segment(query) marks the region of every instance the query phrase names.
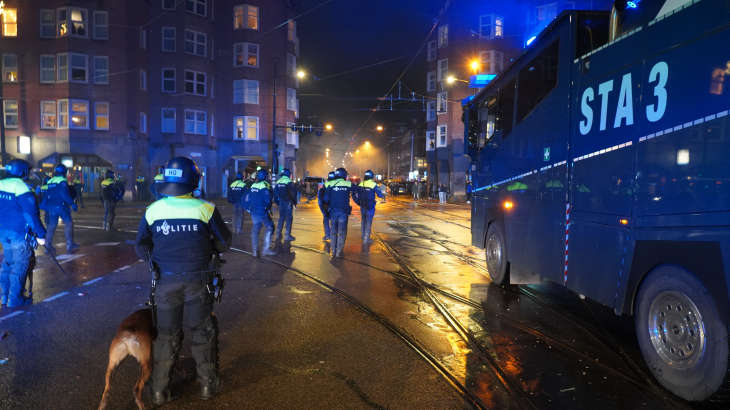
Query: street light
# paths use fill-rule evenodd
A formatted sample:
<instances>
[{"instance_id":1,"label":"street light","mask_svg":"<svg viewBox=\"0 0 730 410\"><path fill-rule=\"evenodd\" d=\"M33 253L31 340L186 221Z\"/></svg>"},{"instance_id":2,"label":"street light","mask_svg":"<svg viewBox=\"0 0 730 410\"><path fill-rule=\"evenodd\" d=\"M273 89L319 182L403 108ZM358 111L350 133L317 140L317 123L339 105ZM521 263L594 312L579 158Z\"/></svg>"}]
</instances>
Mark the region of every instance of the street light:
<instances>
[{"instance_id":1,"label":"street light","mask_svg":"<svg viewBox=\"0 0 730 410\"><path fill-rule=\"evenodd\" d=\"M297 75L299 78L303 78L305 77L305 73L303 71L299 71L298 70Z\"/></svg>"},{"instance_id":2,"label":"street light","mask_svg":"<svg viewBox=\"0 0 730 410\"><path fill-rule=\"evenodd\" d=\"M476 71L479 67L479 62L477 61L473 61L471 64L471 68L475 70Z\"/></svg>"},{"instance_id":3,"label":"street light","mask_svg":"<svg viewBox=\"0 0 730 410\"><path fill-rule=\"evenodd\" d=\"M378 126L375 128L379 131L382 131L383 129L383 127L382 126Z\"/></svg>"}]
</instances>

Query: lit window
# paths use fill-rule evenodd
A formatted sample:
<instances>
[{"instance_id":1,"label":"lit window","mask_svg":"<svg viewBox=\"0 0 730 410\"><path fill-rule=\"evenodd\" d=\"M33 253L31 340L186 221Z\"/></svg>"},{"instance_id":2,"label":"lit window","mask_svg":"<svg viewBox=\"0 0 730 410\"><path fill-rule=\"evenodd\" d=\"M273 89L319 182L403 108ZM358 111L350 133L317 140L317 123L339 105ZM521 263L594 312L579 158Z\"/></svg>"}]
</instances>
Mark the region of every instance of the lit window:
<instances>
[{"instance_id":1,"label":"lit window","mask_svg":"<svg viewBox=\"0 0 730 410\"><path fill-rule=\"evenodd\" d=\"M88 82L88 55L69 53L71 62L71 82Z\"/></svg>"},{"instance_id":2,"label":"lit window","mask_svg":"<svg viewBox=\"0 0 730 410\"><path fill-rule=\"evenodd\" d=\"M94 111L95 117L95 129L100 130L109 130L109 102L96 102Z\"/></svg>"},{"instance_id":3,"label":"lit window","mask_svg":"<svg viewBox=\"0 0 730 410\"><path fill-rule=\"evenodd\" d=\"M203 96L206 96L206 84L207 80L206 78L206 74L198 72L186 70L185 73L185 93Z\"/></svg>"},{"instance_id":4,"label":"lit window","mask_svg":"<svg viewBox=\"0 0 730 410\"><path fill-rule=\"evenodd\" d=\"M186 0L185 8L187 12L190 12L204 17L207 16L206 0Z\"/></svg>"},{"instance_id":5,"label":"lit window","mask_svg":"<svg viewBox=\"0 0 730 410\"><path fill-rule=\"evenodd\" d=\"M3 36L10 37L17 37L17 9L4 9L3 18Z\"/></svg>"},{"instance_id":6,"label":"lit window","mask_svg":"<svg viewBox=\"0 0 730 410\"><path fill-rule=\"evenodd\" d=\"M89 127L88 121L89 109L89 105L88 101L74 100L69 100L70 109L70 113L71 119L70 124L70 128L75 128L88 129Z\"/></svg>"},{"instance_id":7,"label":"lit window","mask_svg":"<svg viewBox=\"0 0 730 410\"><path fill-rule=\"evenodd\" d=\"M446 147L447 145L447 126L445 125L440 125L442 126L437 127L438 134L437 145L439 147Z\"/></svg>"},{"instance_id":8,"label":"lit window","mask_svg":"<svg viewBox=\"0 0 730 410\"><path fill-rule=\"evenodd\" d=\"M58 73L57 80L59 82L68 82L68 53L62 53L57 56L58 65L57 66Z\"/></svg>"},{"instance_id":9,"label":"lit window","mask_svg":"<svg viewBox=\"0 0 730 410\"><path fill-rule=\"evenodd\" d=\"M104 40L108 39L108 12L94 12L94 39L100 40Z\"/></svg>"},{"instance_id":10,"label":"lit window","mask_svg":"<svg viewBox=\"0 0 730 410\"><path fill-rule=\"evenodd\" d=\"M437 75L437 81L441 82L446 80L448 76L448 59L443 59L438 61L437 68L438 68Z\"/></svg>"},{"instance_id":11,"label":"lit window","mask_svg":"<svg viewBox=\"0 0 730 410\"><path fill-rule=\"evenodd\" d=\"M287 55L287 75L296 75L297 67L296 61L296 57L292 55L288 54Z\"/></svg>"},{"instance_id":12,"label":"lit window","mask_svg":"<svg viewBox=\"0 0 730 410\"><path fill-rule=\"evenodd\" d=\"M68 100L58 100L58 128L64 129L69 128L68 113L69 108L69 104Z\"/></svg>"},{"instance_id":13,"label":"lit window","mask_svg":"<svg viewBox=\"0 0 730 410\"><path fill-rule=\"evenodd\" d=\"M242 116L240 117L234 117L234 134L233 138L240 140L259 140L259 118L250 116Z\"/></svg>"},{"instance_id":14,"label":"lit window","mask_svg":"<svg viewBox=\"0 0 730 410\"><path fill-rule=\"evenodd\" d=\"M185 30L185 52L187 53L196 55L204 57L207 55L206 49L207 43L207 38L206 34L198 32L191 30Z\"/></svg>"},{"instance_id":15,"label":"lit window","mask_svg":"<svg viewBox=\"0 0 730 410\"><path fill-rule=\"evenodd\" d=\"M87 23L87 13L86 9L75 8L73 7L64 8L58 9L57 16L57 36L61 37L69 35L87 37L86 27Z\"/></svg>"},{"instance_id":16,"label":"lit window","mask_svg":"<svg viewBox=\"0 0 730 410\"><path fill-rule=\"evenodd\" d=\"M140 69L140 89L144 91L147 91L147 74L145 70Z\"/></svg>"},{"instance_id":17,"label":"lit window","mask_svg":"<svg viewBox=\"0 0 730 410\"><path fill-rule=\"evenodd\" d=\"M17 55L13 54L3 54L3 82L18 82L18 60Z\"/></svg>"},{"instance_id":18,"label":"lit window","mask_svg":"<svg viewBox=\"0 0 730 410\"><path fill-rule=\"evenodd\" d=\"M108 84L109 80L108 73L109 75L108 57L104 56L94 56L94 69L93 80L94 84Z\"/></svg>"},{"instance_id":19,"label":"lit window","mask_svg":"<svg viewBox=\"0 0 730 410\"><path fill-rule=\"evenodd\" d=\"M5 126L7 128L18 128L18 100L3 100L3 107Z\"/></svg>"},{"instance_id":20,"label":"lit window","mask_svg":"<svg viewBox=\"0 0 730 410\"><path fill-rule=\"evenodd\" d=\"M238 43L234 45L234 67L259 67L259 45L250 43Z\"/></svg>"},{"instance_id":21,"label":"lit window","mask_svg":"<svg viewBox=\"0 0 730 410\"><path fill-rule=\"evenodd\" d=\"M294 21L289 21L288 24L288 40L294 42L297 36L296 29L296 22Z\"/></svg>"},{"instance_id":22,"label":"lit window","mask_svg":"<svg viewBox=\"0 0 730 410\"><path fill-rule=\"evenodd\" d=\"M442 93L437 93L437 101L436 99L437 107L436 105L438 115L446 113L448 108L447 99L447 92L440 92Z\"/></svg>"},{"instance_id":23,"label":"lit window","mask_svg":"<svg viewBox=\"0 0 730 410\"><path fill-rule=\"evenodd\" d=\"M483 15L479 17L480 34L480 38L503 38L503 17L498 15L492 14L487 15Z\"/></svg>"},{"instance_id":24,"label":"lit window","mask_svg":"<svg viewBox=\"0 0 730 410\"><path fill-rule=\"evenodd\" d=\"M435 131L427 131L426 135L427 137L427 144L426 148L429 152L430 151L435 149Z\"/></svg>"},{"instance_id":25,"label":"lit window","mask_svg":"<svg viewBox=\"0 0 730 410\"><path fill-rule=\"evenodd\" d=\"M18 153L23 154L30 154L31 152L31 145L30 138L27 136L19 136L18 139Z\"/></svg>"},{"instance_id":26,"label":"lit window","mask_svg":"<svg viewBox=\"0 0 730 410\"><path fill-rule=\"evenodd\" d=\"M435 101L431 101L427 103L427 121L434 121L436 118L436 103Z\"/></svg>"},{"instance_id":27,"label":"lit window","mask_svg":"<svg viewBox=\"0 0 730 410\"><path fill-rule=\"evenodd\" d=\"M173 68L162 68L162 93L174 93L176 90L176 70Z\"/></svg>"},{"instance_id":28,"label":"lit window","mask_svg":"<svg viewBox=\"0 0 730 410\"><path fill-rule=\"evenodd\" d=\"M480 52L480 69L483 74L497 74L502 71L503 65L503 53L498 51L490 50L492 51L484 51Z\"/></svg>"},{"instance_id":29,"label":"lit window","mask_svg":"<svg viewBox=\"0 0 730 410\"><path fill-rule=\"evenodd\" d=\"M295 89L287 88L287 110L293 111L297 111L296 91Z\"/></svg>"},{"instance_id":30,"label":"lit window","mask_svg":"<svg viewBox=\"0 0 730 410\"><path fill-rule=\"evenodd\" d=\"M438 30L438 48L444 47L448 45L448 25L444 25L446 26L440 26Z\"/></svg>"},{"instance_id":31,"label":"lit window","mask_svg":"<svg viewBox=\"0 0 730 410\"><path fill-rule=\"evenodd\" d=\"M185 133L190 134L206 135L207 127L207 113L204 111L189 110L185 110Z\"/></svg>"},{"instance_id":32,"label":"lit window","mask_svg":"<svg viewBox=\"0 0 730 410\"><path fill-rule=\"evenodd\" d=\"M174 10L176 9L176 5L178 0L162 0L162 9L165 10Z\"/></svg>"},{"instance_id":33,"label":"lit window","mask_svg":"<svg viewBox=\"0 0 730 410\"><path fill-rule=\"evenodd\" d=\"M258 18L259 8L255 6L246 5L234 6L234 28L239 29L243 28L257 30L259 29L258 24Z\"/></svg>"},{"instance_id":34,"label":"lit window","mask_svg":"<svg viewBox=\"0 0 730 410\"><path fill-rule=\"evenodd\" d=\"M55 38L55 10L40 10L40 38Z\"/></svg>"},{"instance_id":35,"label":"lit window","mask_svg":"<svg viewBox=\"0 0 730 410\"><path fill-rule=\"evenodd\" d=\"M428 42L428 48L427 61L431 61L436 60L437 56L437 42L438 41L435 40Z\"/></svg>"},{"instance_id":36,"label":"lit window","mask_svg":"<svg viewBox=\"0 0 730 410\"><path fill-rule=\"evenodd\" d=\"M162 52L176 52L176 27L162 27Z\"/></svg>"},{"instance_id":37,"label":"lit window","mask_svg":"<svg viewBox=\"0 0 730 410\"><path fill-rule=\"evenodd\" d=\"M427 91L435 91L436 89L436 71L432 71L427 73Z\"/></svg>"},{"instance_id":38,"label":"lit window","mask_svg":"<svg viewBox=\"0 0 730 410\"><path fill-rule=\"evenodd\" d=\"M57 125L56 122L57 115L56 110L56 101L41 101L41 129L55 129Z\"/></svg>"},{"instance_id":39,"label":"lit window","mask_svg":"<svg viewBox=\"0 0 730 410\"><path fill-rule=\"evenodd\" d=\"M176 110L173 108L162 108L162 115L161 132L166 133L176 133Z\"/></svg>"},{"instance_id":40,"label":"lit window","mask_svg":"<svg viewBox=\"0 0 730 410\"><path fill-rule=\"evenodd\" d=\"M140 125L139 127L140 133L147 133L147 117L146 113L140 112Z\"/></svg>"}]
</instances>

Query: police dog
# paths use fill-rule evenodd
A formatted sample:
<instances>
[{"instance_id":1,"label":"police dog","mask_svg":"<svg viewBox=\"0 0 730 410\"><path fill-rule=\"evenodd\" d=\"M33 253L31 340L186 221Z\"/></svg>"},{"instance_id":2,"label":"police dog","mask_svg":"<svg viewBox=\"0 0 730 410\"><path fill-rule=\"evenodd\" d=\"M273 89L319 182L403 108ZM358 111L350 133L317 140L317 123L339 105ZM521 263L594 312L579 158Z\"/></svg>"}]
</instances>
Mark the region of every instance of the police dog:
<instances>
[{"instance_id":1,"label":"police dog","mask_svg":"<svg viewBox=\"0 0 730 410\"><path fill-rule=\"evenodd\" d=\"M110 387L110 383L119 364L129 355L135 357L141 366L141 373L133 391L139 410L145 409L141 396L145 383L152 373L152 348L157 336L157 329L153 325L152 311L148 307L135 312L123 321L120 325L116 335L110 346L109 363L106 375L106 383L104 392L100 403L99 410L106 409Z\"/></svg>"}]
</instances>

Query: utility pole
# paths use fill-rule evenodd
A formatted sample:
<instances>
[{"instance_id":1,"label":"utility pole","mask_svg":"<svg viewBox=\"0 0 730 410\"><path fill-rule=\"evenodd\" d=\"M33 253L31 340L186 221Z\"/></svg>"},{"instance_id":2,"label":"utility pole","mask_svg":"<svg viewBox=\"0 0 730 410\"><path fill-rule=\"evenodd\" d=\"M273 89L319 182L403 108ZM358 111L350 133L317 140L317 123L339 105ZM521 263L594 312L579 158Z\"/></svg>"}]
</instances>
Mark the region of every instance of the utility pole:
<instances>
[{"instance_id":1,"label":"utility pole","mask_svg":"<svg viewBox=\"0 0 730 410\"><path fill-rule=\"evenodd\" d=\"M7 166L7 158L5 136L5 123L6 119L4 114L1 122L0 120L0 160L3 167ZM0 102L2 103L3 111L4 113L4 100L2 84L4 78L0 78Z\"/></svg>"},{"instance_id":2,"label":"utility pole","mask_svg":"<svg viewBox=\"0 0 730 410\"><path fill-rule=\"evenodd\" d=\"M274 57L273 64L273 102L272 125L272 161L271 159L272 174L275 175L278 171L278 156L276 140L277 135L276 118L276 111L277 89L277 63L278 59Z\"/></svg>"}]
</instances>

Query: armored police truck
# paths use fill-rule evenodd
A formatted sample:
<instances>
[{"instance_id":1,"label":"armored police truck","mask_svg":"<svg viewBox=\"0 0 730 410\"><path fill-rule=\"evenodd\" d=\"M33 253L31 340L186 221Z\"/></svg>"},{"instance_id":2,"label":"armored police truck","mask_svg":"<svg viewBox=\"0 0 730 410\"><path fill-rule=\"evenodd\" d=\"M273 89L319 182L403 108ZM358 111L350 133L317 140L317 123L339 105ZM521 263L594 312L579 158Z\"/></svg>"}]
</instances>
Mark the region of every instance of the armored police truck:
<instances>
[{"instance_id":1,"label":"armored police truck","mask_svg":"<svg viewBox=\"0 0 730 410\"><path fill-rule=\"evenodd\" d=\"M728 388L728 346L730 260L730 4L724 0L645 0L641 2L616 1L613 12L566 11L559 15L511 66L496 77L472 99L464 103L465 152L470 158L474 186L472 204L472 244L486 250L486 264L494 283L532 283L545 278L615 309L617 314L634 314L639 344L650 371L662 385L686 400L715 400Z\"/></svg>"}]
</instances>

